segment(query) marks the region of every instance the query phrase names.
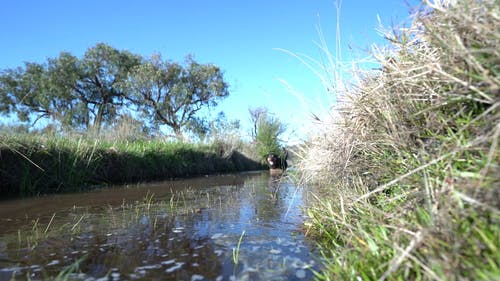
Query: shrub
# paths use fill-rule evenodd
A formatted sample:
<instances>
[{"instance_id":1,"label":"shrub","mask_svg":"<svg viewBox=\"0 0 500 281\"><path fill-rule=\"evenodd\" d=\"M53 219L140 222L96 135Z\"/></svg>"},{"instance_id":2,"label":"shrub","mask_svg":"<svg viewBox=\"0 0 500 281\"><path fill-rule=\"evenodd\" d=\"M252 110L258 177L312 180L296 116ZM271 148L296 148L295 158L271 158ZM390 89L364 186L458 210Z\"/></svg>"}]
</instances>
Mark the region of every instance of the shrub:
<instances>
[{"instance_id":1,"label":"shrub","mask_svg":"<svg viewBox=\"0 0 500 281\"><path fill-rule=\"evenodd\" d=\"M255 139L256 145L256 149L258 154L262 159L266 158L269 154L281 155L280 142L279 138L281 134L285 131L285 126L278 118L270 116L267 112L258 118L257 129Z\"/></svg>"}]
</instances>

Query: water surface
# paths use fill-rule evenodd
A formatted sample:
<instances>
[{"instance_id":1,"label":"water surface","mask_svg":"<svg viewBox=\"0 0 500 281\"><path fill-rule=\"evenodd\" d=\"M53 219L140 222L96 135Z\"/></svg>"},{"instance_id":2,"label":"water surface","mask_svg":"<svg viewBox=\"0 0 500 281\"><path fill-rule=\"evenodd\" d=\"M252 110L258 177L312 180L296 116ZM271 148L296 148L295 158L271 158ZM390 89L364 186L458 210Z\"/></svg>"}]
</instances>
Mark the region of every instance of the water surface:
<instances>
[{"instance_id":1,"label":"water surface","mask_svg":"<svg viewBox=\"0 0 500 281\"><path fill-rule=\"evenodd\" d=\"M285 178L260 172L234 175L204 177L192 179L112 188L81 194L70 194L0 202L0 280L23 279L44 279L62 275L73 280L289 280L309 280L313 277L312 270L318 270L311 244L306 241L301 231L303 192Z\"/></svg>"}]
</instances>

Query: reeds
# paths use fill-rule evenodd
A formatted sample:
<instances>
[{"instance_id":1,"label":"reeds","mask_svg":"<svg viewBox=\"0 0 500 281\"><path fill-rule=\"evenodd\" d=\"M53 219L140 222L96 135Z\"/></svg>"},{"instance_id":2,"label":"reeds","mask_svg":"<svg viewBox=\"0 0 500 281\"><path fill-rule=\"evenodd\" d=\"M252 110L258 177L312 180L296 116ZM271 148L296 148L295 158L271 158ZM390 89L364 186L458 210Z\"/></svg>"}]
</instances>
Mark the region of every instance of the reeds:
<instances>
[{"instance_id":1,"label":"reeds","mask_svg":"<svg viewBox=\"0 0 500 281\"><path fill-rule=\"evenodd\" d=\"M323 188L316 192L317 204L309 209L308 233L318 238L325 257L325 269L318 277L325 280L492 280L500 276L500 203L498 152L500 89L499 69L500 25L500 9L496 1L461 0L452 5L443 1L427 2L427 6L421 8L408 28L379 30L391 44L383 48L374 48L373 56L379 61L380 70L356 73L357 83L338 94L339 101L333 121L322 124L320 133L303 147L299 166L305 181L319 183Z\"/></svg>"}]
</instances>

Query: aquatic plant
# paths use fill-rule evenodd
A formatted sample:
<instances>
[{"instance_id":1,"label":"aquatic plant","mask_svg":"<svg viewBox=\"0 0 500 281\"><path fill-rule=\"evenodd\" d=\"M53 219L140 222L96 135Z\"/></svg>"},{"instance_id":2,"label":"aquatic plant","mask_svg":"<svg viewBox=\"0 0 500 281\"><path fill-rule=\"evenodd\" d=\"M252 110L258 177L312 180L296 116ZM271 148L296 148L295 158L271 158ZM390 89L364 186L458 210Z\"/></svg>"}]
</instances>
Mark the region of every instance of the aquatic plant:
<instances>
[{"instance_id":1,"label":"aquatic plant","mask_svg":"<svg viewBox=\"0 0 500 281\"><path fill-rule=\"evenodd\" d=\"M318 240L325 258L324 270L316 275L323 280L493 280L500 276L500 203L498 152L500 92L499 19L500 10L497 1L462 0L458 1L424 1L428 4L419 10L409 27L380 30L391 44L384 48L374 48L373 55L381 66L377 71L355 72L356 83L352 86L332 85L338 91L338 102L332 115L332 121L324 120L316 137L311 138L301 149L299 166L305 182L318 184L314 193L316 204L308 209L307 233ZM329 74L338 66L333 55L323 46L331 64L325 73ZM322 81L338 81L335 75Z\"/></svg>"},{"instance_id":2,"label":"aquatic plant","mask_svg":"<svg viewBox=\"0 0 500 281\"><path fill-rule=\"evenodd\" d=\"M60 281L73 280L71 276L73 274L79 270L80 266L80 264L88 257L84 255L68 266L59 272L56 277L52 279L55 281Z\"/></svg>"},{"instance_id":3,"label":"aquatic plant","mask_svg":"<svg viewBox=\"0 0 500 281\"><path fill-rule=\"evenodd\" d=\"M232 251L233 263L234 261L235 266L237 266L239 262L239 258L240 248L243 237L245 234L245 230L243 230L243 231L239 238L236 248L233 248Z\"/></svg>"}]
</instances>

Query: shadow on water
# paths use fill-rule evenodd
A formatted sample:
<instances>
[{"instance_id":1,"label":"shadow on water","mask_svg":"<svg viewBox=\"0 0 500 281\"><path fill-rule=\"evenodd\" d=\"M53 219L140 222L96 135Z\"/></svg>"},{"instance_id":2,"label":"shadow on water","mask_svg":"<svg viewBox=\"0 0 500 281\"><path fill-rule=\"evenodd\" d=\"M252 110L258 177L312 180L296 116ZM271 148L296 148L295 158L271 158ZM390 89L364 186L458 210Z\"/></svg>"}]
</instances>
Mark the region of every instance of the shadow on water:
<instances>
[{"instance_id":1,"label":"shadow on water","mask_svg":"<svg viewBox=\"0 0 500 281\"><path fill-rule=\"evenodd\" d=\"M270 176L268 172L239 174L115 188L88 193L51 196L42 198L0 202L0 280L21 279L29 278L33 280L51 278L63 273L71 280L94 280L105 277L111 280L271 280L307 280L313 278L312 269L317 270L312 247L308 244L300 230L301 219L302 191L280 176Z\"/></svg>"}]
</instances>

